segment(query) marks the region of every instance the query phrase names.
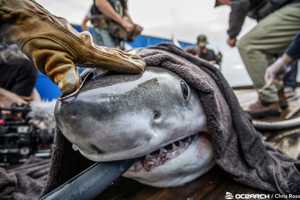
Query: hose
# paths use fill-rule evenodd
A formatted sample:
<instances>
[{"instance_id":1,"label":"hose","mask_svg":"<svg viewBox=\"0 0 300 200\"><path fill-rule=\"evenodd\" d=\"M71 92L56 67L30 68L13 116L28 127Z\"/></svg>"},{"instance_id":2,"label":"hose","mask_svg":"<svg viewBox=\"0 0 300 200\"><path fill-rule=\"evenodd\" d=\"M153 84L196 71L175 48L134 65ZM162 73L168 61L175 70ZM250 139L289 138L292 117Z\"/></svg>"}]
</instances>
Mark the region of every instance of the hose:
<instances>
[{"instance_id":1,"label":"hose","mask_svg":"<svg viewBox=\"0 0 300 200\"><path fill-rule=\"evenodd\" d=\"M300 117L298 117L293 119L281 121L275 122L267 122L263 121L253 120L253 124L256 129L266 131L277 131L281 130L294 128L299 127L300 127Z\"/></svg>"},{"instance_id":2,"label":"hose","mask_svg":"<svg viewBox=\"0 0 300 200\"><path fill-rule=\"evenodd\" d=\"M123 161L118 161L102 163L96 163L81 173L71 179L51 192L40 198L40 200L90 200L94 199L102 192L108 187L131 166L134 162L134 160L127 160Z\"/></svg>"}]
</instances>

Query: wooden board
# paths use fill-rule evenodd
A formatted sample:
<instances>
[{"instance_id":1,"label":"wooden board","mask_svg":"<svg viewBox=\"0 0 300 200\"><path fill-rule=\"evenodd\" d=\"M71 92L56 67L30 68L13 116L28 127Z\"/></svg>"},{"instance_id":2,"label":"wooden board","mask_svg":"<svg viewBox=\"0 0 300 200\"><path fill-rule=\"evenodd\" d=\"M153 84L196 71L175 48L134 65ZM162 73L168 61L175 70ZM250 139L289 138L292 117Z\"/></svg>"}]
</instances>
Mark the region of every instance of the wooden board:
<instances>
[{"instance_id":1,"label":"wooden board","mask_svg":"<svg viewBox=\"0 0 300 200\"><path fill-rule=\"evenodd\" d=\"M234 181L220 169L216 167L209 172L205 175L190 183L186 185L181 187L171 188L155 188L143 185L131 180L126 179L122 179L116 183L103 193L96 199L107 200L216 200L220 199L221 200L225 199L226 192L231 192L232 194L241 193L256 193L263 192L258 190L248 187L242 185Z\"/></svg>"}]
</instances>

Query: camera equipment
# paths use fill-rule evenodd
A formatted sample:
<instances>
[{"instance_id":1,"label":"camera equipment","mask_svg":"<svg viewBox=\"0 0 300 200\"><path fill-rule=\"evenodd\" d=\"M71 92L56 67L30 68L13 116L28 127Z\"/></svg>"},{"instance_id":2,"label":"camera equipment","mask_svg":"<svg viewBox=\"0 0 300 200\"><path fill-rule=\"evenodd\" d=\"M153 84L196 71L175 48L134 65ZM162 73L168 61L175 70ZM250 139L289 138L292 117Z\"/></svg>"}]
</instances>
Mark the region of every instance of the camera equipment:
<instances>
[{"instance_id":1,"label":"camera equipment","mask_svg":"<svg viewBox=\"0 0 300 200\"><path fill-rule=\"evenodd\" d=\"M33 119L30 115L31 109L29 105L18 105L14 104L9 108L0 108L0 166L5 166L14 164L23 163L31 156L34 155L38 157L49 157L50 155L51 144L53 143L54 130L50 130L38 125L40 124L39 119Z\"/></svg>"}]
</instances>

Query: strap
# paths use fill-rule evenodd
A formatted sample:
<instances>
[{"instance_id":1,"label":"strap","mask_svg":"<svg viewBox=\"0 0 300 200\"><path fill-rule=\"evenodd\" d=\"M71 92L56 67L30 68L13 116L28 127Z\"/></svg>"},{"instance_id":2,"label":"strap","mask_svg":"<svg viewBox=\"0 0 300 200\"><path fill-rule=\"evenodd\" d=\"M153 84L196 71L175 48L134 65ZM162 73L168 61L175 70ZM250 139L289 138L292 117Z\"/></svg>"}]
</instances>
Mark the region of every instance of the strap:
<instances>
[{"instance_id":1,"label":"strap","mask_svg":"<svg viewBox=\"0 0 300 200\"><path fill-rule=\"evenodd\" d=\"M82 88L88 81L93 79L99 76L100 75L104 75L108 72L107 71L99 69L93 68L86 68L85 70L80 73L80 77L81 81L80 86L73 92L69 94L61 96L62 97L58 98L59 101L63 101L67 100L71 98L75 98L79 93Z\"/></svg>"}]
</instances>

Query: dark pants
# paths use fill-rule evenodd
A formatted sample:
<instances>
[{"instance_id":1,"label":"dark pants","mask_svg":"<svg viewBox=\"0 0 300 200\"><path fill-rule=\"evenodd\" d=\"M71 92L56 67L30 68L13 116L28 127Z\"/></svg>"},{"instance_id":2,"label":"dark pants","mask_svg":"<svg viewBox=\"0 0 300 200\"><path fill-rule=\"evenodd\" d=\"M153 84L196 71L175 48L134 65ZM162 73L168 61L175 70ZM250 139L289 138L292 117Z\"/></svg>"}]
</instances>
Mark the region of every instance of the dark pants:
<instances>
[{"instance_id":1,"label":"dark pants","mask_svg":"<svg viewBox=\"0 0 300 200\"><path fill-rule=\"evenodd\" d=\"M37 77L37 71L33 65L29 60L22 59L11 63L1 63L0 66L0 87L1 87L14 93L21 96L29 96L31 95L34 88Z\"/></svg>"},{"instance_id":2,"label":"dark pants","mask_svg":"<svg viewBox=\"0 0 300 200\"><path fill-rule=\"evenodd\" d=\"M296 62L290 65L291 70L285 75L284 80L284 86L286 87L290 87L294 89L295 89L297 85L297 81L298 67L298 62Z\"/></svg>"}]
</instances>

